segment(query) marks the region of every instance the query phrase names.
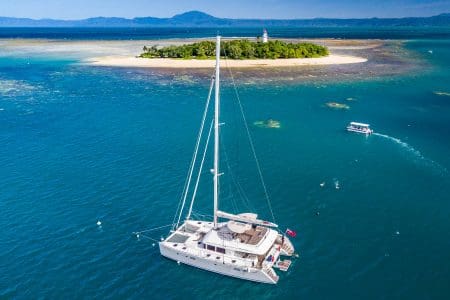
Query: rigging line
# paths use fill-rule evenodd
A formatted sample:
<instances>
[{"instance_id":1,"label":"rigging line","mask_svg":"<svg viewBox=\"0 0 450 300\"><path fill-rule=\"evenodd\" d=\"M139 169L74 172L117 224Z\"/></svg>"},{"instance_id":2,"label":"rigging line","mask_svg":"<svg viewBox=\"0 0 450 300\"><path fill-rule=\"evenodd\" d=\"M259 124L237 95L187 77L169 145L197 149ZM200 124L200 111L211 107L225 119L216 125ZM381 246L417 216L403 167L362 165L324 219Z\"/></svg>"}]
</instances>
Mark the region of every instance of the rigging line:
<instances>
[{"instance_id":1,"label":"rigging line","mask_svg":"<svg viewBox=\"0 0 450 300\"><path fill-rule=\"evenodd\" d=\"M232 190L231 187L232 186L230 181L227 181L228 185L228 192L225 199L229 199L231 201L229 201L232 205L232 209L235 214L238 212L237 205L237 204L233 196ZM224 157L223 161L224 161L226 165L228 170L230 170L230 166L228 157L225 145L224 139L223 138L220 142L222 153L223 151Z\"/></svg>"},{"instance_id":2,"label":"rigging line","mask_svg":"<svg viewBox=\"0 0 450 300\"><path fill-rule=\"evenodd\" d=\"M246 196L245 191L242 187L237 179L237 177L234 172L230 165L229 160L228 154L225 146L223 146L224 150L224 153L226 160L227 167L232 181L236 187L237 191L241 198L247 206L248 209L252 210L254 210L250 208L253 206L250 203L249 198Z\"/></svg>"},{"instance_id":3,"label":"rigging line","mask_svg":"<svg viewBox=\"0 0 450 300\"><path fill-rule=\"evenodd\" d=\"M193 173L197 159L197 156L201 139L208 110L214 81L214 76L211 80L211 84L208 96L206 103L201 125L195 148L191 166L189 174L185 191L181 207L176 225L177 228L178 226L182 215L189 190L190 185Z\"/></svg>"},{"instance_id":4,"label":"rigging line","mask_svg":"<svg viewBox=\"0 0 450 300\"><path fill-rule=\"evenodd\" d=\"M254 207L251 203L244 189L240 183L238 179L238 177L231 167L229 163L229 157L227 156L225 144L221 147L224 149L224 153L226 157L227 163L227 167L231 177L232 181L234 184L237 190L240 197L243 201L243 202L247 207L250 211L255 211ZM236 142L235 146L236 148L236 157L235 161L238 162L234 165L239 166L240 166L239 162L240 136L241 131L237 129L237 132L238 138L234 139ZM226 50L224 50L225 63L227 68L228 68L228 63L227 59ZM234 123L237 124L236 116L237 115L233 114L234 118ZM239 110L239 108L235 109Z\"/></svg>"},{"instance_id":5,"label":"rigging line","mask_svg":"<svg viewBox=\"0 0 450 300\"><path fill-rule=\"evenodd\" d=\"M276 220L273 211L269 195L264 180L261 170L259 161L256 155L256 151L253 142L252 138L247 122L244 112L244 111L235 82L234 77L231 70L228 66L227 60L227 56L225 54L225 59L226 65L231 77L236 97L238 101L239 106L244 123L251 148L256 164L258 172L264 192L272 218L274 223L276 223Z\"/></svg>"},{"instance_id":6,"label":"rigging line","mask_svg":"<svg viewBox=\"0 0 450 300\"><path fill-rule=\"evenodd\" d=\"M193 192L191 201L186 219L189 219L192 211L193 206L197 191L203 167L209 143L212 130L214 123L214 119L212 119L211 122L205 146L203 153L202 159L200 164L198 174Z\"/></svg>"},{"instance_id":7,"label":"rigging line","mask_svg":"<svg viewBox=\"0 0 450 300\"><path fill-rule=\"evenodd\" d=\"M229 176L237 191L240 197L243 202L247 207L247 209L252 210L251 207L250 202L248 198L245 194L245 192L242 187L239 183L231 167L229 161L229 157L224 144L222 147L225 158L226 165L228 170ZM236 212L238 211L236 203L234 202L236 206Z\"/></svg>"},{"instance_id":8,"label":"rigging line","mask_svg":"<svg viewBox=\"0 0 450 300\"><path fill-rule=\"evenodd\" d=\"M192 214L195 219L201 219L202 216L198 214L194 211L192 211Z\"/></svg>"},{"instance_id":9,"label":"rigging line","mask_svg":"<svg viewBox=\"0 0 450 300\"><path fill-rule=\"evenodd\" d=\"M245 204L246 204L249 211L254 211L256 210L254 206L251 203L248 197L246 196L245 191L239 182L236 179L236 184L241 194L243 199L245 200Z\"/></svg>"},{"instance_id":10,"label":"rigging line","mask_svg":"<svg viewBox=\"0 0 450 300\"><path fill-rule=\"evenodd\" d=\"M152 228L140 231L133 232L133 234L140 234L146 232L152 231L164 228L171 226L173 226L173 224L169 224L161 226L154 228Z\"/></svg>"},{"instance_id":11,"label":"rigging line","mask_svg":"<svg viewBox=\"0 0 450 300\"><path fill-rule=\"evenodd\" d=\"M150 237L144 234L139 234L139 237L142 237L153 241L157 243L161 242L160 241Z\"/></svg>"},{"instance_id":12,"label":"rigging line","mask_svg":"<svg viewBox=\"0 0 450 300\"><path fill-rule=\"evenodd\" d=\"M188 173L183 190L182 196L179 203L172 223L175 224L175 220L178 214L179 214L176 224L172 229L174 229L178 227L184 207L189 189L189 187L191 180L197 156L198 150L202 135L205 121L211 97L215 79L214 74L211 78L211 82L205 107L200 128L199 131L193 156L191 162Z\"/></svg>"},{"instance_id":13,"label":"rigging line","mask_svg":"<svg viewBox=\"0 0 450 300\"><path fill-rule=\"evenodd\" d=\"M214 216L206 213L204 213L199 211L193 211L193 214L195 212L196 214L201 216L210 217L212 218Z\"/></svg>"},{"instance_id":14,"label":"rigging line","mask_svg":"<svg viewBox=\"0 0 450 300\"><path fill-rule=\"evenodd\" d=\"M255 210L250 208L254 206L252 206L249 199L246 194L244 189L242 187L232 169L229 163L229 159L227 154L225 145L223 145L224 152L226 159L227 167L230 174L230 176L237 190L240 197L249 210ZM236 161L238 161L239 143L240 138L234 140L238 141L237 142ZM226 50L224 50L225 62L227 69L228 67L228 63L227 59ZM239 129L238 131L237 130L238 134L240 133ZM236 118L235 119L235 123L237 123ZM233 116L235 116L234 113Z\"/></svg>"},{"instance_id":15,"label":"rigging line","mask_svg":"<svg viewBox=\"0 0 450 300\"><path fill-rule=\"evenodd\" d=\"M191 214L194 218L195 219L199 218L198 217L198 216L195 211L192 211Z\"/></svg>"},{"instance_id":16,"label":"rigging line","mask_svg":"<svg viewBox=\"0 0 450 300\"><path fill-rule=\"evenodd\" d=\"M208 214L203 214L199 212L192 211L192 213L193 215L202 217L211 218L212 220L213 216Z\"/></svg>"}]
</instances>

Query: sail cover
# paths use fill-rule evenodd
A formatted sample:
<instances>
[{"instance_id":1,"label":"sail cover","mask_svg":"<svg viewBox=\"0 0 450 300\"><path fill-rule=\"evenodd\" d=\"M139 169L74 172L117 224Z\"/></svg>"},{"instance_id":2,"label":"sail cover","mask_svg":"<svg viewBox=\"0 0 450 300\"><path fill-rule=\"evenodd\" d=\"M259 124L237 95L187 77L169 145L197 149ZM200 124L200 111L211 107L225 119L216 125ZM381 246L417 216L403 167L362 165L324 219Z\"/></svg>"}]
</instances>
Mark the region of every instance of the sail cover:
<instances>
[{"instance_id":1,"label":"sail cover","mask_svg":"<svg viewBox=\"0 0 450 300\"><path fill-rule=\"evenodd\" d=\"M228 220L227 226L232 232L240 234L245 232L251 229L251 224L239 222L231 220L229 222Z\"/></svg>"},{"instance_id":2,"label":"sail cover","mask_svg":"<svg viewBox=\"0 0 450 300\"><path fill-rule=\"evenodd\" d=\"M259 225L271 227L278 227L278 225L271 222L258 219L257 220L257 215L252 213L247 213L237 214L237 215L221 211L217 211L217 216L225 219L237 221L245 223Z\"/></svg>"}]
</instances>

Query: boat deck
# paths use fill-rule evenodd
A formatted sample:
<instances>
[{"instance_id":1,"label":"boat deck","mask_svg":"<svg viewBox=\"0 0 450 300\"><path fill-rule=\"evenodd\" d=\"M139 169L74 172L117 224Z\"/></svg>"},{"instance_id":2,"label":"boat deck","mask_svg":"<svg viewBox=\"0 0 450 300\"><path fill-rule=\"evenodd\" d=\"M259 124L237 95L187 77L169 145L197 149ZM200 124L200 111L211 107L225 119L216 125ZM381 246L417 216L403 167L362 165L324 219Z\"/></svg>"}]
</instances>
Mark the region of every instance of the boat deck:
<instances>
[{"instance_id":1,"label":"boat deck","mask_svg":"<svg viewBox=\"0 0 450 300\"><path fill-rule=\"evenodd\" d=\"M262 239L266 234L268 229L265 227L258 226L255 228L253 228L244 232L244 233L239 234L235 237L239 239L241 243L253 245L257 245Z\"/></svg>"},{"instance_id":2,"label":"boat deck","mask_svg":"<svg viewBox=\"0 0 450 300\"><path fill-rule=\"evenodd\" d=\"M280 269L282 271L286 272L289 268L292 262L291 260L287 260L281 261L281 260L277 262L274 266L276 268Z\"/></svg>"}]
</instances>

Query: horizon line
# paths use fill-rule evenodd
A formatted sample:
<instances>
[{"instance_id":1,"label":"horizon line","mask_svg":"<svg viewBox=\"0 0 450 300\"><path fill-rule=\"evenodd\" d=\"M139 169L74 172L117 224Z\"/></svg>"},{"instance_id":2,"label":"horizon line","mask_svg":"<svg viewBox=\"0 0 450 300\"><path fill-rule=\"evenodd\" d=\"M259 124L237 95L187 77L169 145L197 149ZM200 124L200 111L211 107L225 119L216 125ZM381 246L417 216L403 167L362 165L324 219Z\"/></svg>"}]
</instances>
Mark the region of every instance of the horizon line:
<instances>
[{"instance_id":1,"label":"horizon line","mask_svg":"<svg viewBox=\"0 0 450 300\"><path fill-rule=\"evenodd\" d=\"M436 14L427 15L419 16L407 16L385 17L371 16L373 17L320 17L298 18L261 18L253 17L243 18L221 17L217 17L211 14L202 11L196 10L191 10L180 13L175 14L169 17L140 16L131 17L109 16L104 16L100 15L81 18L73 19L69 19L53 17L34 18L21 16L22 17L12 16L0 16L0 18L28 19L38 21L47 20L70 21L78 21L90 19L101 18L113 18L131 20L143 18L170 19L182 15L195 12L207 15L211 17L219 19L240 20L284 20L288 21L295 20L303 20L326 19L348 20L351 19L394 19L417 18L424 18L435 17L443 15L450 15L450 12L444 12Z\"/></svg>"}]
</instances>

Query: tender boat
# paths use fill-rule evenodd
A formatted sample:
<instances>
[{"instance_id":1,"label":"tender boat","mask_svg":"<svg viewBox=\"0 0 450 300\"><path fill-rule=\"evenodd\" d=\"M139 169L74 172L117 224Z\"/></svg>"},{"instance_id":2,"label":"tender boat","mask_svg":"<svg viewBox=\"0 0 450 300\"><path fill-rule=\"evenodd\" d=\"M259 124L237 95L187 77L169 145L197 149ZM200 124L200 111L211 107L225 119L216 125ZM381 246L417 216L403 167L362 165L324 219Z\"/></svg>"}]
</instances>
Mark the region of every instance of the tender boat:
<instances>
[{"instance_id":1,"label":"tender boat","mask_svg":"<svg viewBox=\"0 0 450 300\"><path fill-rule=\"evenodd\" d=\"M159 243L159 249L162 256L181 263L205 270L241 279L270 284L277 284L279 277L274 268L284 271L288 270L291 264L290 260L281 258L281 256L294 256L294 247L286 234L278 229L278 225L273 222L259 219L257 214L248 212L234 214L219 210L219 177L224 174L219 171L219 148L220 144L219 133L221 124L219 118L220 105L219 98L220 41L219 35L216 42L216 64L215 75L211 82L210 90L197 143L183 195L173 222L172 228L167 237L162 239ZM194 213L192 209L196 194L199 176L203 173L202 169L206 151L211 136L214 142L214 165L211 171L213 178L213 194L211 198L213 202L213 220L208 220L200 215ZM192 166L196 165L198 146L202 136L204 127L210 128L205 130L207 137L203 139L205 144L197 177L192 178ZM211 119L210 127L205 120L208 110L209 99L212 93L213 84L215 84L215 96L214 115ZM196 182L193 190L190 204L186 202L189 187L194 180ZM264 183L261 177L266 197L269 202ZM255 155L256 165L260 171ZM247 127L248 137L251 137ZM197 216L194 220L191 216Z\"/></svg>"},{"instance_id":2,"label":"tender boat","mask_svg":"<svg viewBox=\"0 0 450 300\"><path fill-rule=\"evenodd\" d=\"M373 132L372 128L371 130L369 124L355 122L351 122L347 127L347 131L361 133L368 135L372 134Z\"/></svg>"}]
</instances>

